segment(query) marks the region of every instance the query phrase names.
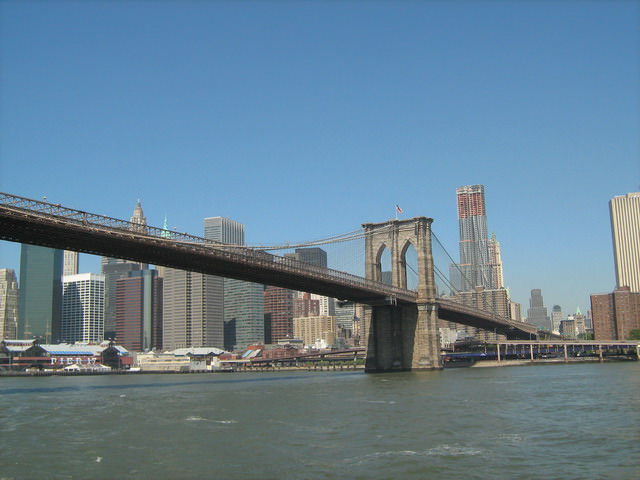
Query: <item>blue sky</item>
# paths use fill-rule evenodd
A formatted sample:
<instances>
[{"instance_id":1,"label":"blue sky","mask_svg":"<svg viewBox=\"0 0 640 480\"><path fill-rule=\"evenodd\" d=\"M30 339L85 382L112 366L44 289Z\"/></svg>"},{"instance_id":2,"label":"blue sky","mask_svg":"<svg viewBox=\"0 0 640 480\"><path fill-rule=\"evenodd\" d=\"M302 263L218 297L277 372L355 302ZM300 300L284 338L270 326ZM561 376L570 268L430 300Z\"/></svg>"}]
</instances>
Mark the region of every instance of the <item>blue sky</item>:
<instances>
[{"instance_id":1,"label":"blue sky","mask_svg":"<svg viewBox=\"0 0 640 480\"><path fill-rule=\"evenodd\" d=\"M589 293L612 291L615 284L608 206L611 197L640 189L640 1L485 2L385 1L180 2L179 1L0 1L0 191L126 219L140 198L150 224L161 225L165 214L176 229L201 235L203 217L223 215L244 223L247 243L283 243L317 239L357 229L363 222L378 222L393 217L395 203L403 208L405 218L421 215L435 218L433 229L455 258L459 257L455 188L467 184L485 184L489 228L502 244L506 283L526 314L530 289L541 288L548 308L559 303L565 312L589 308ZM19 268L19 247L0 241L0 267ZM81 269L97 270L94 258L83 258Z\"/></svg>"}]
</instances>

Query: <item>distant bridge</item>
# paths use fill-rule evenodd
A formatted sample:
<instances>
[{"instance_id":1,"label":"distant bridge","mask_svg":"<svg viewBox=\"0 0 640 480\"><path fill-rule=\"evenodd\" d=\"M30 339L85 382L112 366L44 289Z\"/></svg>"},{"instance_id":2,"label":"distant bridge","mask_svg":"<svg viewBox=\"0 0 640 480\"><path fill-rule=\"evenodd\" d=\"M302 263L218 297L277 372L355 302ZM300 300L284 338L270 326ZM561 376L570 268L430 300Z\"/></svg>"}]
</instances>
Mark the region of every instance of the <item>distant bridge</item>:
<instances>
[{"instance_id":1,"label":"distant bridge","mask_svg":"<svg viewBox=\"0 0 640 480\"><path fill-rule=\"evenodd\" d=\"M439 352L430 352L418 355L424 363L407 360L417 352L415 346L407 348L407 339L413 335L417 324L415 318L401 328L402 319L417 305L428 305L428 310L436 312L438 318L493 331L513 339L529 339L537 335L536 327L448 300L435 298L431 244L430 219L419 217L415 219L364 225L368 252L367 263L367 278L340 271L307 264L288 257L274 255L259 249L219 243L199 237L94 214L0 192L0 239L10 241L113 257L309 292L368 305L387 319L370 332L371 336L402 335L401 343L389 349L390 358L370 370L379 370L440 367ZM397 271L405 267L404 254L409 243L415 246L419 257L419 284L417 292L406 288L406 280ZM380 260L381 246L389 248L398 266L394 271L394 285L381 283ZM428 334L437 339L437 329L430 325ZM394 325L400 323L387 332L384 324ZM429 342L433 349L433 337Z\"/></svg>"}]
</instances>

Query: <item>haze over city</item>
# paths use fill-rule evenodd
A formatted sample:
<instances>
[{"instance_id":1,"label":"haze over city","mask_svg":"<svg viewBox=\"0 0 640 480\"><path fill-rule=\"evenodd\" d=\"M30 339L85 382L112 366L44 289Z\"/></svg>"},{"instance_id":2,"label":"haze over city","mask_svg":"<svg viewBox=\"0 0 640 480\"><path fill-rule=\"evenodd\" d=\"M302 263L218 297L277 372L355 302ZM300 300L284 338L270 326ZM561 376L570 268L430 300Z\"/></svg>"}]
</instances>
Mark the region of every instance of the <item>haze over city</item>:
<instances>
[{"instance_id":1,"label":"haze over city","mask_svg":"<svg viewBox=\"0 0 640 480\"><path fill-rule=\"evenodd\" d=\"M404 219L420 215L435 218L433 229L457 260L458 232L455 189L462 185L485 185L488 223L502 245L505 283L526 314L530 289L541 288L547 308L559 303L565 312L589 309L589 293L609 292L615 287L608 205L610 198L640 189L639 2L344 2L233 2L8 2L0 3L0 131L0 191L126 219L140 198L150 225L161 226L166 215L171 227L200 236L203 217L226 216L245 224L247 244L310 241L357 229L363 222L379 222L394 217L395 204L402 206ZM19 269L19 245L0 242L0 267ZM80 271L99 271L97 259L84 256Z\"/></svg>"}]
</instances>

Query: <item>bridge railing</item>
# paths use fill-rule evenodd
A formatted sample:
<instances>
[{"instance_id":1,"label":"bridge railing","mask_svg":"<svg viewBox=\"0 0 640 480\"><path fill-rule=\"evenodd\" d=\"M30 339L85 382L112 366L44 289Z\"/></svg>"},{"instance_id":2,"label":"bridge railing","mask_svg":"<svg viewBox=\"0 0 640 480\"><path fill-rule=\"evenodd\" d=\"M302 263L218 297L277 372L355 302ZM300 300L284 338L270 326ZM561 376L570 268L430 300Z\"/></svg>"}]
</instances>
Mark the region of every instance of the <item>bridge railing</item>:
<instances>
[{"instance_id":1,"label":"bridge railing","mask_svg":"<svg viewBox=\"0 0 640 480\"><path fill-rule=\"evenodd\" d=\"M8 194L0 192L0 205L24 210L33 213L37 213L51 217L60 218L82 225L107 228L118 231L136 231L152 237L176 240L186 242L224 245L210 240L188 234L151 226L142 225L128 221L64 207L59 204L53 204Z\"/></svg>"},{"instance_id":2,"label":"bridge railing","mask_svg":"<svg viewBox=\"0 0 640 480\"><path fill-rule=\"evenodd\" d=\"M21 197L0 192L0 205L16 210L50 219L66 222L84 227L126 235L172 243L183 248L200 249L217 257L224 258L249 265L261 265L284 271L302 272L312 278L324 279L331 278L358 287L363 287L390 297L409 298L416 295L414 291L399 288L342 271L312 265L289 257L279 256L257 249L218 242L188 234L151 226L143 225L128 221L68 208L61 205Z\"/></svg>"}]
</instances>

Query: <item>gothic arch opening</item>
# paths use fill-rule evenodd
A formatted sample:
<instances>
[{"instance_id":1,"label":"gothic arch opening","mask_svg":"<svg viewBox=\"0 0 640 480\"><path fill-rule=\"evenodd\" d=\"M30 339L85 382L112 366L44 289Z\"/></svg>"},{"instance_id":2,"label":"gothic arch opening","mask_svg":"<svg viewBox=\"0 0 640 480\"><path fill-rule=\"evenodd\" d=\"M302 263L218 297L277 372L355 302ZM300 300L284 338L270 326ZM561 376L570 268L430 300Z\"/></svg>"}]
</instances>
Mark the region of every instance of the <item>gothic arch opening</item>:
<instances>
[{"instance_id":1,"label":"gothic arch opening","mask_svg":"<svg viewBox=\"0 0 640 480\"><path fill-rule=\"evenodd\" d=\"M400 264L400 273L399 277L401 282L402 287L412 290L417 290L419 281L418 260L417 251L412 240L406 240L400 252L399 262Z\"/></svg>"},{"instance_id":2,"label":"gothic arch opening","mask_svg":"<svg viewBox=\"0 0 640 480\"><path fill-rule=\"evenodd\" d=\"M392 257L390 249L385 245L387 244L382 243L379 248L376 258L376 280L383 283L390 285L392 284Z\"/></svg>"}]
</instances>

